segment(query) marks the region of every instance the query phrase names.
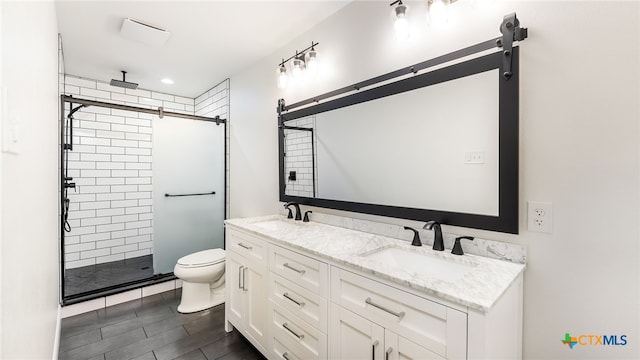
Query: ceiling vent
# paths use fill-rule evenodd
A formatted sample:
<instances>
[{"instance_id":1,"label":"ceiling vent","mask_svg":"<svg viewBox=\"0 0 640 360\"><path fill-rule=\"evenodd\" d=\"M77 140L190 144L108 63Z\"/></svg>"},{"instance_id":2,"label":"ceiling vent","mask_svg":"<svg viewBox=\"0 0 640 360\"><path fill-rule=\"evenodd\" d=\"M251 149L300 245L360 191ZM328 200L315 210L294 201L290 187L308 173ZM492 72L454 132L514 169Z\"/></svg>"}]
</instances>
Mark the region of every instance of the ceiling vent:
<instances>
[{"instance_id":1,"label":"ceiling vent","mask_svg":"<svg viewBox=\"0 0 640 360\"><path fill-rule=\"evenodd\" d=\"M120 33L123 37L146 44L156 46L163 46L169 38L171 34L169 31L129 18L125 18L122 25Z\"/></svg>"}]
</instances>

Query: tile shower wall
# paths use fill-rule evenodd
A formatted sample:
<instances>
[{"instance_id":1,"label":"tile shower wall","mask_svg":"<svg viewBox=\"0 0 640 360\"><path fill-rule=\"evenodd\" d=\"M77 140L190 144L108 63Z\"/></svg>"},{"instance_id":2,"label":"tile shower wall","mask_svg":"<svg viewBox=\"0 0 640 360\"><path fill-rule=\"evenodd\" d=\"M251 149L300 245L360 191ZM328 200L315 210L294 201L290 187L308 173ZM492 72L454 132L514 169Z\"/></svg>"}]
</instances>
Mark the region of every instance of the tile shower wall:
<instances>
[{"instance_id":1,"label":"tile shower wall","mask_svg":"<svg viewBox=\"0 0 640 360\"><path fill-rule=\"evenodd\" d=\"M225 190L226 197L225 206L225 219L230 212L230 172L229 168L230 160L229 156L230 132L229 109L229 89L230 80L226 79L215 86L195 99L195 115L210 117L220 116L221 119L226 119L225 148L225 156L226 168L225 179L226 183Z\"/></svg>"},{"instance_id":2,"label":"tile shower wall","mask_svg":"<svg viewBox=\"0 0 640 360\"><path fill-rule=\"evenodd\" d=\"M152 119L155 115L91 106L74 113L74 146L68 157L68 174L76 184L76 189L69 189L70 208L69 223L71 227L65 238L65 268L73 268L153 254L152 201ZM161 106L168 111L194 114L194 99L138 89L134 90L113 87L106 83L66 75L64 79L64 93L80 98L154 109ZM65 111L70 110L67 102Z\"/></svg>"},{"instance_id":3,"label":"tile shower wall","mask_svg":"<svg viewBox=\"0 0 640 360\"><path fill-rule=\"evenodd\" d=\"M318 163L313 161L313 147L315 139L312 132L301 130L285 130L285 181L286 186L285 191L286 195L295 196L314 197L314 176L313 165ZM315 116L312 116L286 122L287 126L310 128L315 128ZM296 171L296 180L291 180L289 176L291 171Z\"/></svg>"}]
</instances>

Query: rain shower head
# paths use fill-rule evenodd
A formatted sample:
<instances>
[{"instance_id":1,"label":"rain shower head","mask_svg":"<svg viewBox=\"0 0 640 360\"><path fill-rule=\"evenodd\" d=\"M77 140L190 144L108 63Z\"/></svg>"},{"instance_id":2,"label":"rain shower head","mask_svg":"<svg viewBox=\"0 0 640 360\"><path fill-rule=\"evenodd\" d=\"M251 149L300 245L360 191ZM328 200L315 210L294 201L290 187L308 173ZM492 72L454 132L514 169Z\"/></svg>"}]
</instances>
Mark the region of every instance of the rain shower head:
<instances>
[{"instance_id":1,"label":"rain shower head","mask_svg":"<svg viewBox=\"0 0 640 360\"><path fill-rule=\"evenodd\" d=\"M122 80L111 79L110 84L112 86L114 86L129 89L137 89L138 85L137 83L128 82L125 80L126 72L127 71L121 71L122 73Z\"/></svg>"}]
</instances>

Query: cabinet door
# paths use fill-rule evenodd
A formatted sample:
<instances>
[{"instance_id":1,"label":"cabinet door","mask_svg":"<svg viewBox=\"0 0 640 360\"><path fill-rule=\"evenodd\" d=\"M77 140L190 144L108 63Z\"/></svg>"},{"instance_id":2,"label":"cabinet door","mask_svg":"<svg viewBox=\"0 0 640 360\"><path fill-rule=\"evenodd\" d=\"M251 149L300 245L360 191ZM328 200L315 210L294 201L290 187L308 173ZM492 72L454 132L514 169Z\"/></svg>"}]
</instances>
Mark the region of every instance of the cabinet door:
<instances>
[{"instance_id":1,"label":"cabinet door","mask_svg":"<svg viewBox=\"0 0 640 360\"><path fill-rule=\"evenodd\" d=\"M235 256L231 253L227 251L225 273L225 285L226 299L225 308L226 320L232 323L237 328L244 328L245 300L243 284L243 272L245 268L242 264L242 258Z\"/></svg>"},{"instance_id":2,"label":"cabinet door","mask_svg":"<svg viewBox=\"0 0 640 360\"><path fill-rule=\"evenodd\" d=\"M384 355L386 360L442 360L445 359L424 347L417 344L389 330L385 330Z\"/></svg>"},{"instance_id":3,"label":"cabinet door","mask_svg":"<svg viewBox=\"0 0 640 360\"><path fill-rule=\"evenodd\" d=\"M357 360L382 360L384 357L384 329L380 326L369 321L333 303L331 304L330 329L331 345L330 343L330 359Z\"/></svg>"},{"instance_id":4,"label":"cabinet door","mask_svg":"<svg viewBox=\"0 0 640 360\"><path fill-rule=\"evenodd\" d=\"M252 265L250 264L242 270L244 274L245 288L246 314L246 318L245 322L247 333L264 347L258 350L264 351L266 348L267 336L266 331L268 324L267 320L268 312L268 282L265 267Z\"/></svg>"}]
</instances>

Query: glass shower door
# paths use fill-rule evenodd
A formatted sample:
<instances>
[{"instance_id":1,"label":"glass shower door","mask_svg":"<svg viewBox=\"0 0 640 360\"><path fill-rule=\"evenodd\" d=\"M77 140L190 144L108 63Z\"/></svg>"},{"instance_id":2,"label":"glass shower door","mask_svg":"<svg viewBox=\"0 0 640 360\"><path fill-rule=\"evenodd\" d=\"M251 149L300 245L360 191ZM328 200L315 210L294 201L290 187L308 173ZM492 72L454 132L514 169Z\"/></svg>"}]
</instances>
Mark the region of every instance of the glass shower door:
<instances>
[{"instance_id":1,"label":"glass shower door","mask_svg":"<svg viewBox=\"0 0 640 360\"><path fill-rule=\"evenodd\" d=\"M153 165L154 249L154 270L156 274L171 273L179 257L201 250L224 247L224 227L225 185L224 181L225 169L225 126L210 122L168 117L161 118L157 117L153 120Z\"/></svg>"}]
</instances>

